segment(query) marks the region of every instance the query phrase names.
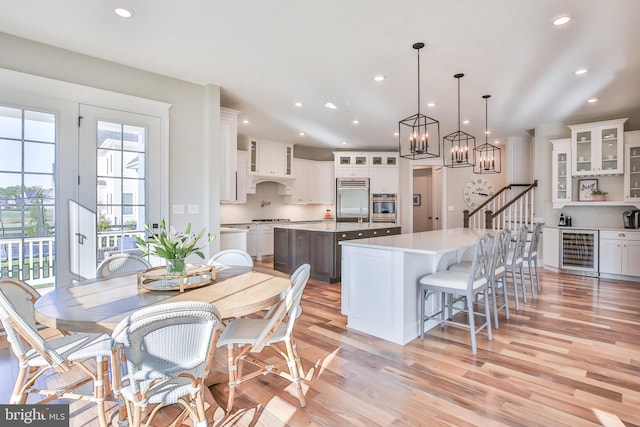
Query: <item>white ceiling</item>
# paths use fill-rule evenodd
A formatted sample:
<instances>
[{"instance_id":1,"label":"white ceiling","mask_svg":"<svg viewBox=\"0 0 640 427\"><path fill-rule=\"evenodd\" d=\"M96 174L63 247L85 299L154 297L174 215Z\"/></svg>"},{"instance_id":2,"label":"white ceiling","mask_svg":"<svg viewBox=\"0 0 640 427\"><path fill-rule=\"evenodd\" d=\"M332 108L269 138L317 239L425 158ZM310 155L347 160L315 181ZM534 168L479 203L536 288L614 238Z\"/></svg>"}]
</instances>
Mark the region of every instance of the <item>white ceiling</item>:
<instances>
[{"instance_id":1,"label":"white ceiling","mask_svg":"<svg viewBox=\"0 0 640 427\"><path fill-rule=\"evenodd\" d=\"M145 0L96 1L1 0L0 31L199 84L221 85L223 106L240 110L250 124L240 124L239 133L309 146L349 149L353 148L396 149L398 121L417 112L417 57L412 43L426 43L420 54L422 113L439 120L441 137L458 129L456 72L466 74L461 81L461 118L471 120L460 128L484 142L485 105L481 95L490 94L488 113L491 140L520 135L542 124L562 122L568 124L630 116L626 129L640 129L640 0L275 0L193 0L187 1ZM119 19L111 9L122 4L136 11L132 20ZM553 27L552 19L566 13L574 19L563 27ZM585 76L574 76L573 71L584 66L590 70ZM377 73L387 76L381 84L372 80ZM323 106L330 100L339 108L332 111ZM594 96L600 100L593 105L585 102ZM296 101L305 102L302 108L293 107ZM426 102L435 102L435 108L426 108Z\"/></svg>"}]
</instances>

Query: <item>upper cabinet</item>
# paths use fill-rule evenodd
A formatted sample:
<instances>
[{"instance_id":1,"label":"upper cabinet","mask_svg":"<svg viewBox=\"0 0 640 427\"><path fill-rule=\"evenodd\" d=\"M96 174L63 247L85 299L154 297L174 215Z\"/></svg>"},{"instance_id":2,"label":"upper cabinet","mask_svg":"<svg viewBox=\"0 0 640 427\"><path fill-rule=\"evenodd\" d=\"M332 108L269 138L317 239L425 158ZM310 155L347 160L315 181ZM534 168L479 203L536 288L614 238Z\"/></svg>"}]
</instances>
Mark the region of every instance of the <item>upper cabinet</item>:
<instances>
[{"instance_id":1,"label":"upper cabinet","mask_svg":"<svg viewBox=\"0 0 640 427\"><path fill-rule=\"evenodd\" d=\"M280 177L292 177L293 145L261 139L260 140L251 138L249 144L249 173L254 175Z\"/></svg>"},{"instance_id":2,"label":"upper cabinet","mask_svg":"<svg viewBox=\"0 0 640 427\"><path fill-rule=\"evenodd\" d=\"M293 175L294 179L290 194L284 194L281 190L280 193L285 195L285 201L290 204L333 204L335 200L335 190L334 167L333 162L329 161L316 161L294 158L293 161Z\"/></svg>"},{"instance_id":3,"label":"upper cabinet","mask_svg":"<svg viewBox=\"0 0 640 427\"><path fill-rule=\"evenodd\" d=\"M623 159L623 128L626 118L614 120L568 126L572 134L571 140L572 148L571 154L572 160L572 175L577 176L610 175L618 175L623 173L624 164Z\"/></svg>"},{"instance_id":4,"label":"upper cabinet","mask_svg":"<svg viewBox=\"0 0 640 427\"><path fill-rule=\"evenodd\" d=\"M625 133L625 162L624 185L624 197L626 202L640 202L640 131L634 131Z\"/></svg>"},{"instance_id":5,"label":"upper cabinet","mask_svg":"<svg viewBox=\"0 0 640 427\"><path fill-rule=\"evenodd\" d=\"M335 178L370 178L370 193L398 193L399 185L399 181L398 160L399 156L397 152L339 152L334 152Z\"/></svg>"},{"instance_id":6,"label":"upper cabinet","mask_svg":"<svg viewBox=\"0 0 640 427\"><path fill-rule=\"evenodd\" d=\"M398 193L399 187L398 153L393 152L385 153L372 152L370 156L369 179L370 177L370 193L374 194L383 193Z\"/></svg>"},{"instance_id":7,"label":"upper cabinet","mask_svg":"<svg viewBox=\"0 0 640 427\"><path fill-rule=\"evenodd\" d=\"M556 203L563 202L571 202L572 198L571 160L571 140L568 138L549 141L553 144L552 157L552 202Z\"/></svg>"},{"instance_id":8,"label":"upper cabinet","mask_svg":"<svg viewBox=\"0 0 640 427\"><path fill-rule=\"evenodd\" d=\"M221 202L238 202L238 192L237 147L237 118L239 111L224 108L220 108L220 125L221 155L222 159L219 165L221 169L220 190L220 198Z\"/></svg>"},{"instance_id":9,"label":"upper cabinet","mask_svg":"<svg viewBox=\"0 0 640 427\"><path fill-rule=\"evenodd\" d=\"M367 152L334 152L335 174L335 178L339 178L362 177L360 178L368 177L369 160L369 156Z\"/></svg>"}]
</instances>

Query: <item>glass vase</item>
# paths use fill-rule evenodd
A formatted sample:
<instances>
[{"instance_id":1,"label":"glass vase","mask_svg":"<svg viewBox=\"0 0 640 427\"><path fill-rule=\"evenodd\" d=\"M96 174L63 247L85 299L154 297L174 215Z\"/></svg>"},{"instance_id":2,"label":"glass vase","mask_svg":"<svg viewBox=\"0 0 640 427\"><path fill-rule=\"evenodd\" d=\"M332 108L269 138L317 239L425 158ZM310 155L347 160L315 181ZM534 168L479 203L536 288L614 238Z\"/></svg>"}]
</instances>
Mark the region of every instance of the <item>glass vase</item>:
<instances>
[{"instance_id":1,"label":"glass vase","mask_svg":"<svg viewBox=\"0 0 640 427\"><path fill-rule=\"evenodd\" d=\"M186 262L184 258L178 258L176 259L167 259L166 266L166 271L168 275L186 275Z\"/></svg>"}]
</instances>

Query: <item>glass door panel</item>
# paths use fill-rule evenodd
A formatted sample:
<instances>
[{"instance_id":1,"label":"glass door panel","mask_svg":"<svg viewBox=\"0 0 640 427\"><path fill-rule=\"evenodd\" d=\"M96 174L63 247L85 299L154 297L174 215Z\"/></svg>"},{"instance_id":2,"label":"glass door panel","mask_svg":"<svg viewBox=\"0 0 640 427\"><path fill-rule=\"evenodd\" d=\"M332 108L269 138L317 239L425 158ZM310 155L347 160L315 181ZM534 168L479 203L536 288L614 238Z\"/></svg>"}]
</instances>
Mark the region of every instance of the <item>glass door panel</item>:
<instances>
[{"instance_id":1,"label":"glass door panel","mask_svg":"<svg viewBox=\"0 0 640 427\"><path fill-rule=\"evenodd\" d=\"M603 171L610 170L615 170L619 168L621 159L619 159L617 155L618 151L618 128L606 128L601 130L601 153L600 151L601 166Z\"/></svg>"},{"instance_id":2,"label":"glass door panel","mask_svg":"<svg viewBox=\"0 0 640 427\"><path fill-rule=\"evenodd\" d=\"M567 167L569 166L567 163L567 153L558 153L557 156L557 175L558 179L557 186L557 199L562 200L567 199L567 176Z\"/></svg>"},{"instance_id":3,"label":"glass door panel","mask_svg":"<svg viewBox=\"0 0 640 427\"><path fill-rule=\"evenodd\" d=\"M594 168L592 156L593 132L591 131L581 131L577 132L576 145L576 156L575 160L576 168L576 172L584 174L591 172Z\"/></svg>"}]
</instances>

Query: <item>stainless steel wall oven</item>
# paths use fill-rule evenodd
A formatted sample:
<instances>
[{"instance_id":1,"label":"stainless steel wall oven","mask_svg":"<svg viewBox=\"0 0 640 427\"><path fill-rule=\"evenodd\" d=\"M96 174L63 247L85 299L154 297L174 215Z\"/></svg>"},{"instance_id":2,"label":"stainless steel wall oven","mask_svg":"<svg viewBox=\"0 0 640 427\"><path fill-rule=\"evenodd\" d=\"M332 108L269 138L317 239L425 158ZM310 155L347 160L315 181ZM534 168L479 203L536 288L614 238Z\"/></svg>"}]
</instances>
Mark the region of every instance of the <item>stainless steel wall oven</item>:
<instances>
[{"instance_id":1,"label":"stainless steel wall oven","mask_svg":"<svg viewBox=\"0 0 640 427\"><path fill-rule=\"evenodd\" d=\"M599 276L598 269L598 262L599 250L598 243L599 239L598 234L598 230L570 229L561 229L560 250L560 270L565 273L597 277Z\"/></svg>"},{"instance_id":2,"label":"stainless steel wall oven","mask_svg":"<svg viewBox=\"0 0 640 427\"><path fill-rule=\"evenodd\" d=\"M376 193L372 195L372 222L382 223L383 222L395 223L397 218L396 203L396 194L388 193Z\"/></svg>"}]
</instances>

